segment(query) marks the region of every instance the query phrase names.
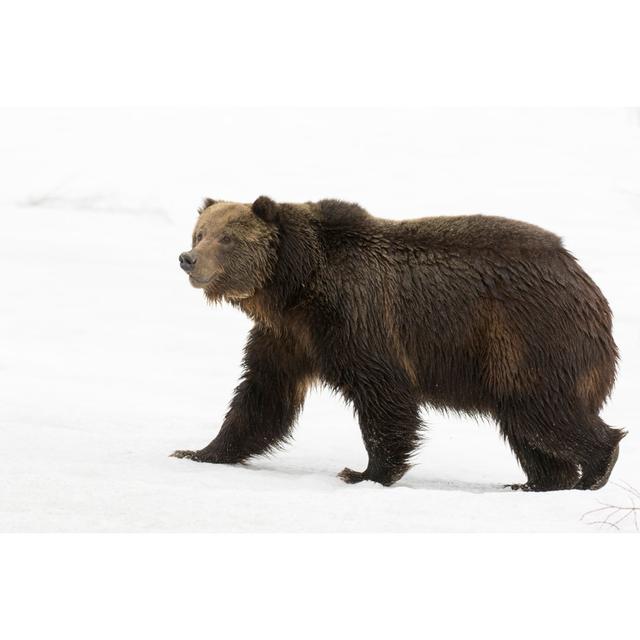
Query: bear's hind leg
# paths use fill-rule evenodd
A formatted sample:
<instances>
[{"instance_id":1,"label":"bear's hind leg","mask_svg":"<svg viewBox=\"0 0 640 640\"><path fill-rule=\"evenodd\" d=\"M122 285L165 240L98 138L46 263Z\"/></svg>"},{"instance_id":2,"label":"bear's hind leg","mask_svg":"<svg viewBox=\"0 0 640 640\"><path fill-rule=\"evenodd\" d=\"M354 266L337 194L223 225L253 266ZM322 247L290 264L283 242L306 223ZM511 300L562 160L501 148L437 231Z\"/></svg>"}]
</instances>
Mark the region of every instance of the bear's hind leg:
<instances>
[{"instance_id":1,"label":"bear's hind leg","mask_svg":"<svg viewBox=\"0 0 640 640\"><path fill-rule=\"evenodd\" d=\"M527 482L523 484L512 484L507 486L515 490L532 491L551 491L573 489L580 480L578 465L572 461L563 459L531 446L526 436L528 427L519 419L509 419L505 418L500 421L501 430L527 477Z\"/></svg>"},{"instance_id":2,"label":"bear's hind leg","mask_svg":"<svg viewBox=\"0 0 640 640\"><path fill-rule=\"evenodd\" d=\"M533 484L542 487L534 490L549 490L548 485L554 488L598 489L605 485L616 462L618 453L618 444L626 432L609 427L597 415L587 414L583 408L570 403L560 407L549 398L544 403L540 397L536 402L521 402L504 412L501 427L526 472L530 468L535 480ZM564 486L553 487L553 482L542 481L547 473L540 478L535 475L539 469L544 470L546 462L538 456L529 452L532 448L544 456L580 467L583 476L572 487ZM550 479L561 469L555 462ZM568 483L570 476L559 476Z\"/></svg>"},{"instance_id":3,"label":"bear's hind leg","mask_svg":"<svg viewBox=\"0 0 640 640\"><path fill-rule=\"evenodd\" d=\"M578 467L575 463L555 458L533 448L526 448L515 454L527 476L527 482L523 484L515 484L509 485L513 490L534 491L547 491L566 490L575 488L580 479Z\"/></svg>"},{"instance_id":4,"label":"bear's hind leg","mask_svg":"<svg viewBox=\"0 0 640 640\"><path fill-rule=\"evenodd\" d=\"M587 422L591 431L596 433L599 446L593 446L586 452L585 457L581 462L582 472L582 477L576 488L584 490L596 490L602 488L607 482L618 458L619 452L619 442L626 435L625 431L610 427L597 416L593 416Z\"/></svg>"}]
</instances>

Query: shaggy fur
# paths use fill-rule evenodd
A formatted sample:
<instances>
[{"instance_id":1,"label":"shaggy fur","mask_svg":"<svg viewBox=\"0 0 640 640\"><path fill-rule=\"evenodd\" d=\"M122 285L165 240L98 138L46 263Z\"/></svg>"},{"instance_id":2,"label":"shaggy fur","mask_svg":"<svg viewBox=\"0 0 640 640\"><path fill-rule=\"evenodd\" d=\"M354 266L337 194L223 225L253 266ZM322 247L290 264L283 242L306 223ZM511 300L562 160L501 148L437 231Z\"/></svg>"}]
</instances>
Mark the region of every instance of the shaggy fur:
<instances>
[{"instance_id":1,"label":"shaggy fur","mask_svg":"<svg viewBox=\"0 0 640 640\"><path fill-rule=\"evenodd\" d=\"M279 447L289 437L310 383L320 380L344 396L356 410L370 462L362 473L346 469L339 476L347 482L373 480L388 486L403 476L420 441L420 406L491 416L498 424L527 476L526 484L513 486L527 490L596 489L606 484L625 432L609 427L597 416L614 383L617 352L611 333L611 313L605 297L555 235L530 224L491 216L436 217L394 222L373 217L358 205L332 200L301 204L278 204L263 196L252 205L206 201L195 229L192 250L180 257L193 285L203 289L209 300L227 299L256 321L245 348L244 373L218 436L201 451L178 451L173 455L204 462L236 463Z\"/></svg>"}]
</instances>

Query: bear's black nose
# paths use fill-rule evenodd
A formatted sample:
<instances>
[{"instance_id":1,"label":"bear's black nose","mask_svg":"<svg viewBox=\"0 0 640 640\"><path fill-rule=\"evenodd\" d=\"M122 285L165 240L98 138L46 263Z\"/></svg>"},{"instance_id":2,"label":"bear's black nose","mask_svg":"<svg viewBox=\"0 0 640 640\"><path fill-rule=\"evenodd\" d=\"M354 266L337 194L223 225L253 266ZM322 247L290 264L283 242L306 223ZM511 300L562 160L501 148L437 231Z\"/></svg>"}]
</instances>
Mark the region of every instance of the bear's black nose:
<instances>
[{"instance_id":1,"label":"bear's black nose","mask_svg":"<svg viewBox=\"0 0 640 640\"><path fill-rule=\"evenodd\" d=\"M195 266L197 259L191 252L183 252L179 257L180 266L184 271L188 273L192 272Z\"/></svg>"}]
</instances>

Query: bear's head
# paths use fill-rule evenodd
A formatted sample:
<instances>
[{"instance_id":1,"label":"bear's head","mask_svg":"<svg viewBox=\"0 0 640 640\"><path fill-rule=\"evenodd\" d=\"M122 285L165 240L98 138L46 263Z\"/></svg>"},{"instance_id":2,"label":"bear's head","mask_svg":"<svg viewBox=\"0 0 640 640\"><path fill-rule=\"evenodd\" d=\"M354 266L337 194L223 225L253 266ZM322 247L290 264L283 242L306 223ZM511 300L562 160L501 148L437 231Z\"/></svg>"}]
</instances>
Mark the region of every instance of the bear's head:
<instances>
[{"instance_id":1,"label":"bear's head","mask_svg":"<svg viewBox=\"0 0 640 640\"><path fill-rule=\"evenodd\" d=\"M262 195L252 205L206 199L201 207L192 238L192 248L179 256L180 266L188 275L192 286L203 289L208 298L214 301L224 298L230 300L241 300L251 296L266 283L272 274L277 260L278 232L278 204Z\"/></svg>"}]
</instances>

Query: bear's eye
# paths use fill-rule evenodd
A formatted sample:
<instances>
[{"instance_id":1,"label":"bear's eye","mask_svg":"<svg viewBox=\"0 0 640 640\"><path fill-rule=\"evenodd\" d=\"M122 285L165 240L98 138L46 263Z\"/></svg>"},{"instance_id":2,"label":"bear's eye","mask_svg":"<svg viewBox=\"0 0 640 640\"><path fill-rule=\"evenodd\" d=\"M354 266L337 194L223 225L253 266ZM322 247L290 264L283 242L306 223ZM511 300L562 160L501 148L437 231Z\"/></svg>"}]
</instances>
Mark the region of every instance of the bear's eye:
<instances>
[{"instance_id":1,"label":"bear's eye","mask_svg":"<svg viewBox=\"0 0 640 640\"><path fill-rule=\"evenodd\" d=\"M228 244L232 242L232 237L228 234L224 234L220 236L219 241L222 244Z\"/></svg>"},{"instance_id":2,"label":"bear's eye","mask_svg":"<svg viewBox=\"0 0 640 640\"><path fill-rule=\"evenodd\" d=\"M196 237L196 242L200 242L202 240L203 236L203 234L202 233L198 233Z\"/></svg>"}]
</instances>

